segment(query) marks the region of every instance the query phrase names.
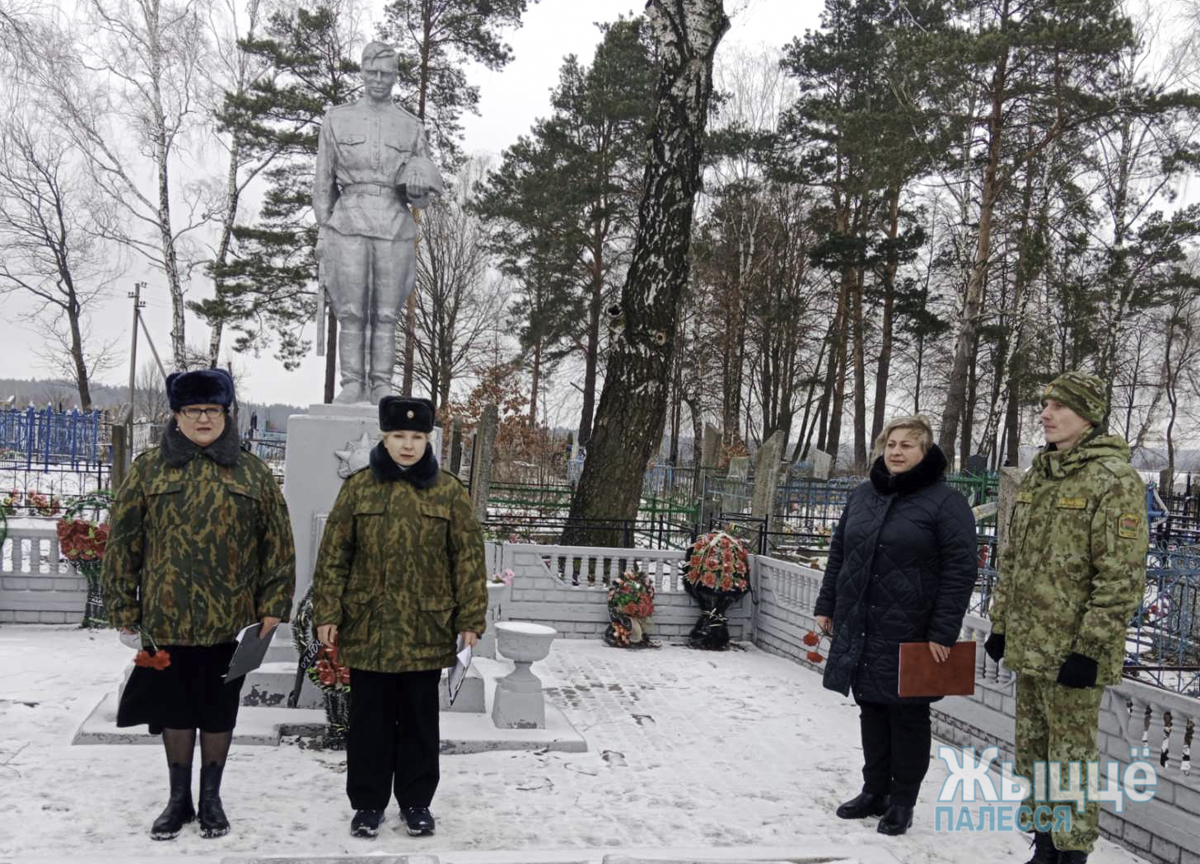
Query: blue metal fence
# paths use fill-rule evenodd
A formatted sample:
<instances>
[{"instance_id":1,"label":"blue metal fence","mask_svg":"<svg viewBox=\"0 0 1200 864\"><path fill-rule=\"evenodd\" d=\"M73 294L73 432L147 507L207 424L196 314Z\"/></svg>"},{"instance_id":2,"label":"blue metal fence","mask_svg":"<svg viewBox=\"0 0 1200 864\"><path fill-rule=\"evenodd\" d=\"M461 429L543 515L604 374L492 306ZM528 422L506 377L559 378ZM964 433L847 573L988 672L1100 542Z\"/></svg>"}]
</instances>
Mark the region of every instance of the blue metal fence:
<instances>
[{"instance_id":1,"label":"blue metal fence","mask_svg":"<svg viewBox=\"0 0 1200 864\"><path fill-rule=\"evenodd\" d=\"M102 439L101 430L103 424L101 411L81 412L76 409L69 412L58 412L49 407L39 410L32 407L25 409L0 409L0 460L12 464L22 464L27 471L41 466L46 471L53 465L69 464L73 468L88 468L108 461L105 443Z\"/></svg>"}]
</instances>

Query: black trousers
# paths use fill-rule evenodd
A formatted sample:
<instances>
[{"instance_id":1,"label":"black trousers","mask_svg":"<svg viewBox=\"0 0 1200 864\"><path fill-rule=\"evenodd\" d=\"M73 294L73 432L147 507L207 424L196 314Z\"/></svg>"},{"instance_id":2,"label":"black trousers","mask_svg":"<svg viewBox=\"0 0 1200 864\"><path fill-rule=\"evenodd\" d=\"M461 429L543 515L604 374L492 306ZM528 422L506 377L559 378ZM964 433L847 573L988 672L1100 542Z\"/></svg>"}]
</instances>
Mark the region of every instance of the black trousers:
<instances>
[{"instance_id":1,"label":"black trousers","mask_svg":"<svg viewBox=\"0 0 1200 864\"><path fill-rule=\"evenodd\" d=\"M347 743L347 793L353 809L385 810L393 792L400 807L429 807L439 782L439 702L437 689L441 674L439 669L401 673L379 673L352 668Z\"/></svg>"},{"instance_id":2,"label":"black trousers","mask_svg":"<svg viewBox=\"0 0 1200 864\"><path fill-rule=\"evenodd\" d=\"M859 702L864 761L863 774L864 779L863 792L890 796L890 803L902 806L914 806L930 760L931 738L930 706L925 704Z\"/></svg>"}]
</instances>

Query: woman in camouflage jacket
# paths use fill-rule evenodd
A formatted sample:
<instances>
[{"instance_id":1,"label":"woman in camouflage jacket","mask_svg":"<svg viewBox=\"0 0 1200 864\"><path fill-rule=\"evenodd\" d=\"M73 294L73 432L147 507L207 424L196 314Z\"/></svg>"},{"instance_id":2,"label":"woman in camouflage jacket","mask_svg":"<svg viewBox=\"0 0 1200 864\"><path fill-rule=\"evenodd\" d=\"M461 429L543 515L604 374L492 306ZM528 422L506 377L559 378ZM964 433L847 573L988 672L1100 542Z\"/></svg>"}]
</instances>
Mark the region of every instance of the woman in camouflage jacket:
<instances>
[{"instance_id":1,"label":"woman in camouflage jacket","mask_svg":"<svg viewBox=\"0 0 1200 864\"><path fill-rule=\"evenodd\" d=\"M137 458L117 494L103 566L103 591L111 624L128 634L139 633L144 646L155 652L153 666L136 666L123 691L117 718L117 726L148 724L152 734L162 733L171 782L168 804L151 829L154 840L173 839L197 814L191 796L192 759L198 728L202 761L198 810L202 837L218 837L230 831L219 794L222 775L235 724L244 676L224 682L239 631L257 621L265 633L289 616L294 592L295 554L286 503L270 470L256 457L239 449L236 426L226 418L234 397L232 378L222 369L173 374L167 378L168 399L173 413L160 447Z\"/></svg>"},{"instance_id":2,"label":"woman in camouflage jacket","mask_svg":"<svg viewBox=\"0 0 1200 864\"><path fill-rule=\"evenodd\" d=\"M346 480L327 519L314 575L313 618L322 644L338 645L339 660L351 668L350 714L347 741L347 793L356 812L350 828L354 836L375 837L393 789L411 835L433 834L434 820L428 809L438 783L439 705L437 688L442 669L456 663L456 636L473 646L484 629L487 599L482 533L466 490L454 475L440 470L427 436L433 429L434 406L427 400L387 396L379 403L380 425L385 437L371 453L370 468Z\"/></svg>"}]
</instances>

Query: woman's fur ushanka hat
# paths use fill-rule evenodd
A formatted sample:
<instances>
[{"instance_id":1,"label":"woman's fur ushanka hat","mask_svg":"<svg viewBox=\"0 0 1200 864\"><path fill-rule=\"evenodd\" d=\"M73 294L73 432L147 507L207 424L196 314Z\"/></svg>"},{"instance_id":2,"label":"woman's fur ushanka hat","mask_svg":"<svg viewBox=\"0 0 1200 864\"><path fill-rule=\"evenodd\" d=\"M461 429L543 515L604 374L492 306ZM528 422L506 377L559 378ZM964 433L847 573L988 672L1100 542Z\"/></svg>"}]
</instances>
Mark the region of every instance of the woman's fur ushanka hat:
<instances>
[{"instance_id":1,"label":"woman's fur ushanka hat","mask_svg":"<svg viewBox=\"0 0 1200 864\"><path fill-rule=\"evenodd\" d=\"M217 368L171 373L166 380L166 389L171 412L177 412L188 405L209 404L218 404L229 410L234 400L234 381L227 370Z\"/></svg>"},{"instance_id":2,"label":"woman's fur ushanka hat","mask_svg":"<svg viewBox=\"0 0 1200 864\"><path fill-rule=\"evenodd\" d=\"M380 428L382 432L407 431L422 432L428 434L434 430L434 404L428 399L393 396L386 396L379 402L379 418Z\"/></svg>"}]
</instances>

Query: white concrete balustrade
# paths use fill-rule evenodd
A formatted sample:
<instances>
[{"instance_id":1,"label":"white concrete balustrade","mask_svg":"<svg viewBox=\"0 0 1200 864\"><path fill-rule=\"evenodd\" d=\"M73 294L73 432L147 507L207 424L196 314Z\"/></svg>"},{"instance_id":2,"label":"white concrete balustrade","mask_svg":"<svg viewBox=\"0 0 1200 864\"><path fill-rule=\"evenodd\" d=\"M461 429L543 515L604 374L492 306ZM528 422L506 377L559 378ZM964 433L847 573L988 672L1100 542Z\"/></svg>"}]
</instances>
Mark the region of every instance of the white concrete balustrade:
<instances>
[{"instance_id":1,"label":"white concrete balustrade","mask_svg":"<svg viewBox=\"0 0 1200 864\"><path fill-rule=\"evenodd\" d=\"M78 623L82 618L87 593L86 580L61 556L54 519L24 519L10 521L6 538L0 550L0 623Z\"/></svg>"}]
</instances>

